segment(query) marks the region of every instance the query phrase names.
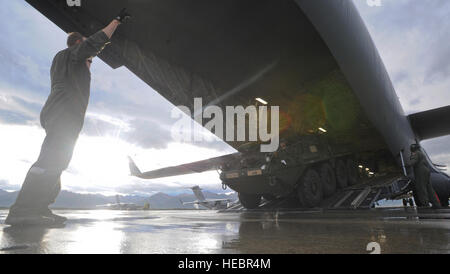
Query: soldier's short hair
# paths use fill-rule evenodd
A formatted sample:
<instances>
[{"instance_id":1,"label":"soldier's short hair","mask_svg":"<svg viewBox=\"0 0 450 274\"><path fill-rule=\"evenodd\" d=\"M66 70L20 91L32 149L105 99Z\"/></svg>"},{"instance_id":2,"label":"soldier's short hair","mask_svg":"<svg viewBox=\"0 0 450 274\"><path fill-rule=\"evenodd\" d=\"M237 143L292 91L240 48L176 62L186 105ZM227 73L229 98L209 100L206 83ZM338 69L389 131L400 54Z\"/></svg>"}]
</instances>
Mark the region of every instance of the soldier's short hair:
<instances>
[{"instance_id":1,"label":"soldier's short hair","mask_svg":"<svg viewBox=\"0 0 450 274\"><path fill-rule=\"evenodd\" d=\"M72 32L68 34L67 42L67 46L70 47L76 44L77 41L80 40L82 41L83 39L83 35L82 35L78 32Z\"/></svg>"}]
</instances>

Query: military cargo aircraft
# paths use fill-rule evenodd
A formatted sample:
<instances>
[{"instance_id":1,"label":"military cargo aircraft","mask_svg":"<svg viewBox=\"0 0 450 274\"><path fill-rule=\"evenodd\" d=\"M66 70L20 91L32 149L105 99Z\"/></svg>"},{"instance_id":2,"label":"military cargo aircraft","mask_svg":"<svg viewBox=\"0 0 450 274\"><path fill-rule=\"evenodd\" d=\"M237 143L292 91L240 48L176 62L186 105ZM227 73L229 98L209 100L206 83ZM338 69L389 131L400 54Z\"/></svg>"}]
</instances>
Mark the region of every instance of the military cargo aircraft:
<instances>
[{"instance_id":1,"label":"military cargo aircraft","mask_svg":"<svg viewBox=\"0 0 450 274\"><path fill-rule=\"evenodd\" d=\"M194 194L198 200L190 202L183 202L181 201L183 205L193 204L197 209L198 209L199 204L200 205L209 209L225 209L228 207L228 203L232 201L229 199L206 199L204 195L199 186L195 186L191 188Z\"/></svg>"},{"instance_id":2,"label":"military cargo aircraft","mask_svg":"<svg viewBox=\"0 0 450 274\"><path fill-rule=\"evenodd\" d=\"M204 0L190 1L178 0L150 1L130 0L125 2L110 0L83 1L81 6L69 7L64 0L26 0L34 7L67 32L76 30L87 36L101 28L124 4L133 16L132 21L118 30L111 44L98 56L113 68L125 66L136 75L175 105L189 106L195 120L194 98L202 98L206 105L216 105L223 109L227 106L265 104L269 106L280 106L280 147L278 151L267 153L258 152L260 142L226 141L239 152L233 154L188 164L134 174L141 178L148 179L193 173L216 169L221 171L220 177L224 185L238 192L241 203L248 208L258 207L262 197L269 199L296 194L303 208L320 206L322 200L347 187L358 185L373 177L389 174L414 178L410 157L410 145L428 139L450 134L450 106L409 115L405 115L384 65L359 13L351 0L222 0L214 1ZM450 193L450 178L428 159L428 165L432 172L431 181L442 203L447 206Z\"/></svg>"}]
</instances>

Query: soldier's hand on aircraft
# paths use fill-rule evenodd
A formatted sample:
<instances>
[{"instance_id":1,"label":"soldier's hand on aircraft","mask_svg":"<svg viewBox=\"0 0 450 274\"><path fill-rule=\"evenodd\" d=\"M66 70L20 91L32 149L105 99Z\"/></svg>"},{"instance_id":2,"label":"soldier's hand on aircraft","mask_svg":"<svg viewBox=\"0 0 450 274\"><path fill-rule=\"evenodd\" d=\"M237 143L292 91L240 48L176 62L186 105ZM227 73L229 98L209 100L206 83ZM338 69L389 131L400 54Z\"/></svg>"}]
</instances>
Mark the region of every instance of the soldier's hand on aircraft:
<instances>
[{"instance_id":1,"label":"soldier's hand on aircraft","mask_svg":"<svg viewBox=\"0 0 450 274\"><path fill-rule=\"evenodd\" d=\"M126 9L127 8L123 8L120 12L116 17L115 19L119 21L120 23L124 23L125 22L130 18L131 18L131 14L128 13Z\"/></svg>"}]
</instances>

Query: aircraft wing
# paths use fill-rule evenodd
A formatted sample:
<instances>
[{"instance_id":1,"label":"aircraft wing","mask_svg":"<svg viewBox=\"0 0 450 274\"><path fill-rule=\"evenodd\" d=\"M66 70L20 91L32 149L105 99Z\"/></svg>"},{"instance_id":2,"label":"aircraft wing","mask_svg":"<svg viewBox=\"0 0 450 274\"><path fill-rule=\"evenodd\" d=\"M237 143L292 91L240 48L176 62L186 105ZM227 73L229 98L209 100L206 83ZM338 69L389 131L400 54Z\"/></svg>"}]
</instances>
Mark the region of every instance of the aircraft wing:
<instances>
[{"instance_id":1,"label":"aircraft wing","mask_svg":"<svg viewBox=\"0 0 450 274\"><path fill-rule=\"evenodd\" d=\"M450 105L447 106L422 112L412 114L408 116L412 127L418 138L421 140L429 139L447 135L450 135Z\"/></svg>"},{"instance_id":2,"label":"aircraft wing","mask_svg":"<svg viewBox=\"0 0 450 274\"><path fill-rule=\"evenodd\" d=\"M229 202L232 200L230 199L208 199L204 201L195 200L197 201L187 202L182 202L183 205L196 204L207 206L206 204L210 203L221 202Z\"/></svg>"},{"instance_id":3,"label":"aircraft wing","mask_svg":"<svg viewBox=\"0 0 450 274\"><path fill-rule=\"evenodd\" d=\"M231 199L207 199L203 202L214 202L227 201L231 201Z\"/></svg>"},{"instance_id":4,"label":"aircraft wing","mask_svg":"<svg viewBox=\"0 0 450 274\"><path fill-rule=\"evenodd\" d=\"M198 204L202 203L201 202L197 200L196 201L188 202L182 202L183 205Z\"/></svg>"},{"instance_id":5,"label":"aircraft wing","mask_svg":"<svg viewBox=\"0 0 450 274\"><path fill-rule=\"evenodd\" d=\"M234 153L205 160L184 164L176 166L172 166L155 170L145 172L141 172L131 157L129 157L129 166L131 175L144 179L154 179L164 177L176 176L195 173L199 173L216 169L222 165L228 162L237 157L241 153Z\"/></svg>"}]
</instances>

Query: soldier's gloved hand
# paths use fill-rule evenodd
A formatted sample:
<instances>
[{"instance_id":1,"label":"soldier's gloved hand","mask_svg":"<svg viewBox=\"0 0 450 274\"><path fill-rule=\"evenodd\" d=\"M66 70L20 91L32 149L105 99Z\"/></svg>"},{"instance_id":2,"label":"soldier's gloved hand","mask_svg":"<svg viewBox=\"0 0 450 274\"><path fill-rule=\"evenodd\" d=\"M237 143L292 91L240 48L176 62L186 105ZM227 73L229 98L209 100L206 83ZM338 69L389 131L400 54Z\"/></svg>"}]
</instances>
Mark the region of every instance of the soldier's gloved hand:
<instances>
[{"instance_id":1,"label":"soldier's gloved hand","mask_svg":"<svg viewBox=\"0 0 450 274\"><path fill-rule=\"evenodd\" d=\"M131 15L127 12L126 8L123 8L120 12L115 18L117 20L122 23L126 22L130 17L131 19Z\"/></svg>"}]
</instances>

